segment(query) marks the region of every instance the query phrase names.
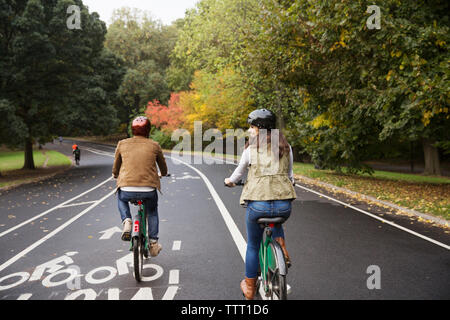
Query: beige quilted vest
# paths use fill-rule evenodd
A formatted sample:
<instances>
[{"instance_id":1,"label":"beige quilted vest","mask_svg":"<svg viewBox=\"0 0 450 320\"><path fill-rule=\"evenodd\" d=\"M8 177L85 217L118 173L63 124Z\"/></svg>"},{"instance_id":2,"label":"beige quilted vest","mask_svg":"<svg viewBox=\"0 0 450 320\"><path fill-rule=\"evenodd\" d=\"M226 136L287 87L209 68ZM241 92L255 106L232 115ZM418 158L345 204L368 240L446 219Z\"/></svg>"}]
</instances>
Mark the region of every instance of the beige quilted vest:
<instances>
[{"instance_id":1,"label":"beige quilted vest","mask_svg":"<svg viewBox=\"0 0 450 320\"><path fill-rule=\"evenodd\" d=\"M258 152L255 146L250 146L250 160L251 164L245 185L244 185L240 200L241 205L245 204L245 200L262 201L275 200L296 199L296 194L293 185L288 175L289 165L289 154L285 154L282 158L278 160L278 156L273 156L271 152L266 150L266 148L260 148Z\"/></svg>"}]
</instances>

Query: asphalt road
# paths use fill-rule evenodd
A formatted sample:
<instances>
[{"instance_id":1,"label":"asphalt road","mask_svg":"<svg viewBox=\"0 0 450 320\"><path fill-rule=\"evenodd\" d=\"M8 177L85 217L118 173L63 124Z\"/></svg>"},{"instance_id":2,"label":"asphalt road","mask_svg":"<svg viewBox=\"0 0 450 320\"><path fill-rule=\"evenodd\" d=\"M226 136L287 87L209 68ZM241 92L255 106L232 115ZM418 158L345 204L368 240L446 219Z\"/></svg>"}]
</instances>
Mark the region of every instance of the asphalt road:
<instances>
[{"instance_id":1,"label":"asphalt road","mask_svg":"<svg viewBox=\"0 0 450 320\"><path fill-rule=\"evenodd\" d=\"M0 300L53 300L76 299L117 300L143 299L156 300L242 300L239 284L244 274L244 256L246 243L245 210L239 204L240 188L229 189L223 186L223 181L236 167L232 164L219 164L195 163L194 158L185 158L180 162L167 155L167 161L172 177L162 179L162 192L159 196L160 239L163 249L159 256L148 260L145 266L143 282L138 284L133 277L129 244L120 240L121 226L115 192L115 182L111 177L114 147L81 142L81 165L47 180L22 186L0 193ZM326 197L298 186L291 217L285 225L286 241L293 264L288 273L288 283L291 288L289 300L318 299L450 299L450 235L442 229L417 222L413 224L406 218L379 214L385 213L371 209L376 216L387 220L382 221ZM46 147L71 155L71 143L46 145ZM369 213L368 207L360 203L358 207Z\"/></svg>"}]
</instances>

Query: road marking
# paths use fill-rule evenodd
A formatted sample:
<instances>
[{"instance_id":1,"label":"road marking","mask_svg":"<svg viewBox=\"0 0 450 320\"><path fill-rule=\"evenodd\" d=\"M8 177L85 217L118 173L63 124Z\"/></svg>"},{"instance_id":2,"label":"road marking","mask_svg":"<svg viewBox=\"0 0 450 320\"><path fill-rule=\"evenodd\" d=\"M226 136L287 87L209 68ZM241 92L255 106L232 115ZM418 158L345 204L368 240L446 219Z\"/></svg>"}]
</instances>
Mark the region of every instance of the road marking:
<instances>
[{"instance_id":1,"label":"road marking","mask_svg":"<svg viewBox=\"0 0 450 320\"><path fill-rule=\"evenodd\" d=\"M303 186L296 184L294 185L305 190L316 194L343 205L362 213L368 216L390 225L394 227L404 231L430 242L442 247L450 251L450 246L430 238L411 230L401 226L391 221L382 218L368 212L364 210L358 208L339 200L333 198Z\"/></svg>"},{"instance_id":2,"label":"road marking","mask_svg":"<svg viewBox=\"0 0 450 320\"><path fill-rule=\"evenodd\" d=\"M94 149L87 147L81 147L81 150L85 150L96 154L101 155L112 157L114 158L114 153L112 153L105 151Z\"/></svg>"},{"instance_id":3,"label":"road marking","mask_svg":"<svg viewBox=\"0 0 450 320\"><path fill-rule=\"evenodd\" d=\"M120 291L119 288L112 288L108 289L108 300L119 300Z\"/></svg>"},{"instance_id":4,"label":"road marking","mask_svg":"<svg viewBox=\"0 0 450 320\"><path fill-rule=\"evenodd\" d=\"M98 239L103 240L107 240L111 238L115 233L120 233L123 231L118 227L117 226L100 232L98 233L103 233L103 235Z\"/></svg>"},{"instance_id":5,"label":"road marking","mask_svg":"<svg viewBox=\"0 0 450 320\"><path fill-rule=\"evenodd\" d=\"M177 241L179 240L173 242L172 251L177 251L181 249L181 241Z\"/></svg>"},{"instance_id":6,"label":"road marking","mask_svg":"<svg viewBox=\"0 0 450 320\"><path fill-rule=\"evenodd\" d=\"M185 162L176 158L170 156L166 156L187 166L196 172L203 180L216 203L217 206L233 239L238 249L242 259L245 261L246 250L247 244L244 238L237 227L229 212L226 208L223 202L211 183L207 177L200 171L196 168Z\"/></svg>"},{"instance_id":7,"label":"road marking","mask_svg":"<svg viewBox=\"0 0 450 320\"><path fill-rule=\"evenodd\" d=\"M26 294L21 294L18 298L17 300L29 300L29 298L33 295L30 293L24 293Z\"/></svg>"},{"instance_id":8,"label":"road marking","mask_svg":"<svg viewBox=\"0 0 450 320\"><path fill-rule=\"evenodd\" d=\"M135 294L131 300L153 300L152 288L140 288L138 292Z\"/></svg>"},{"instance_id":9,"label":"road marking","mask_svg":"<svg viewBox=\"0 0 450 320\"><path fill-rule=\"evenodd\" d=\"M89 204L91 204L95 202L96 201L87 201L89 202L84 202L72 204L69 204L60 206L60 208L65 208L69 207L78 206Z\"/></svg>"},{"instance_id":10,"label":"road marking","mask_svg":"<svg viewBox=\"0 0 450 320\"><path fill-rule=\"evenodd\" d=\"M112 176L104 181L92 188L66 201L65 201L58 205L46 211L45 211L38 215L15 226L1 233L0 234L0 238L13 231L28 224L33 221L42 217L53 211L62 207L68 203L69 203L77 199L94 190L100 187L112 179Z\"/></svg>"},{"instance_id":11,"label":"road marking","mask_svg":"<svg viewBox=\"0 0 450 320\"><path fill-rule=\"evenodd\" d=\"M0 272L12 264L37 247L57 234L71 224L87 213L116 192L117 191L113 190L102 198L69 220L41 239L37 241L28 247L12 258L5 262L0 266Z\"/></svg>"},{"instance_id":12,"label":"road marking","mask_svg":"<svg viewBox=\"0 0 450 320\"><path fill-rule=\"evenodd\" d=\"M174 300L174 298L177 292L179 287L177 286L169 286L164 295L162 299L163 300Z\"/></svg>"},{"instance_id":13,"label":"road marking","mask_svg":"<svg viewBox=\"0 0 450 320\"><path fill-rule=\"evenodd\" d=\"M174 269L176 270L170 270L169 277L169 285L172 285L179 284L179 270L178 270Z\"/></svg>"}]
</instances>

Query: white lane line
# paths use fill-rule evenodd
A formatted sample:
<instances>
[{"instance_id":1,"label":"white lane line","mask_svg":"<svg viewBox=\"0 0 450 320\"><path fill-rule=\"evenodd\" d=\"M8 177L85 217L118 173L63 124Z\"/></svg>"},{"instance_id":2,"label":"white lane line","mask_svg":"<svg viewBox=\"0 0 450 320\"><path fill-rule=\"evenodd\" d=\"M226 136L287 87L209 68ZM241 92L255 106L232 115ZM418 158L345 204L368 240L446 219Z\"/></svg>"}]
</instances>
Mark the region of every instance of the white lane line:
<instances>
[{"instance_id":1,"label":"white lane line","mask_svg":"<svg viewBox=\"0 0 450 320\"><path fill-rule=\"evenodd\" d=\"M37 247L57 234L71 224L87 213L116 192L116 190L113 190L105 196L69 220L41 239L37 241L30 246L25 249L12 258L5 262L0 266L0 272L12 264Z\"/></svg>"},{"instance_id":2,"label":"white lane line","mask_svg":"<svg viewBox=\"0 0 450 320\"><path fill-rule=\"evenodd\" d=\"M169 277L169 285L174 285L179 284L179 270L175 270L170 270Z\"/></svg>"},{"instance_id":3,"label":"white lane line","mask_svg":"<svg viewBox=\"0 0 450 320\"><path fill-rule=\"evenodd\" d=\"M386 220L380 217L346 203L323 194L303 186L296 184L296 186L305 190L316 194L343 205L355 210L380 221L387 224L416 236L430 242L442 247L450 251L450 246L430 238L411 230L401 226L391 221Z\"/></svg>"},{"instance_id":4,"label":"white lane line","mask_svg":"<svg viewBox=\"0 0 450 320\"><path fill-rule=\"evenodd\" d=\"M60 206L60 208L65 208L69 207L78 206L89 204L91 204L97 201L87 201L89 202L84 202L72 204L64 205Z\"/></svg>"},{"instance_id":5,"label":"white lane line","mask_svg":"<svg viewBox=\"0 0 450 320\"><path fill-rule=\"evenodd\" d=\"M42 213L15 226L1 233L0 232L0 237L2 237L11 232L30 223L31 222L42 217L55 210L60 208L73 201L98 188L100 187L109 181L112 180L112 176L104 181L92 188L66 201L65 201L58 205L46 211L42 212Z\"/></svg>"},{"instance_id":6,"label":"white lane line","mask_svg":"<svg viewBox=\"0 0 450 320\"><path fill-rule=\"evenodd\" d=\"M114 157L114 153L112 153L105 151L94 149L87 147L82 147L80 148L90 152L100 155L108 156L110 157Z\"/></svg>"},{"instance_id":7,"label":"white lane line","mask_svg":"<svg viewBox=\"0 0 450 320\"><path fill-rule=\"evenodd\" d=\"M220 197L207 177L200 171L196 168L185 162L176 158L170 156L166 156L187 166L196 172L202 178L206 185L211 195L215 201L218 208L233 239L238 249L242 259L245 261L246 250L247 244L244 238L237 227L229 212L226 208Z\"/></svg>"},{"instance_id":8,"label":"white lane line","mask_svg":"<svg viewBox=\"0 0 450 320\"><path fill-rule=\"evenodd\" d=\"M181 241L177 241L179 240L173 242L172 251L179 251L181 248Z\"/></svg>"}]
</instances>

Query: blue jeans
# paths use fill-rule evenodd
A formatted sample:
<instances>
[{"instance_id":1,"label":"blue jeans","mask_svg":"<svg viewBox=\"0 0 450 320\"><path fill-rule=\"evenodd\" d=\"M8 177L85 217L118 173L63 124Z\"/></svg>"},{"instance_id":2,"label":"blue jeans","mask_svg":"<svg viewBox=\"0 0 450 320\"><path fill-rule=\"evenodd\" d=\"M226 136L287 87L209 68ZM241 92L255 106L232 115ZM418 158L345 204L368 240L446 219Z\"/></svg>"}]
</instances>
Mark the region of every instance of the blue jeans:
<instances>
[{"instance_id":1,"label":"blue jeans","mask_svg":"<svg viewBox=\"0 0 450 320\"><path fill-rule=\"evenodd\" d=\"M292 206L291 201L293 200L274 200L270 201L249 201L248 204L246 214L246 223L248 240L246 254L246 259L245 274L247 278L256 278L258 273L259 265L259 250L264 231L256 221L262 217L270 217L281 216L288 220L291 213ZM281 225L272 229L272 236L274 239L280 237L284 238L284 232Z\"/></svg>"},{"instance_id":2,"label":"blue jeans","mask_svg":"<svg viewBox=\"0 0 450 320\"><path fill-rule=\"evenodd\" d=\"M121 191L119 188L118 195L118 206L122 221L123 222L126 218L132 219L129 205L129 201L134 199L137 200L143 200L146 212L148 219L148 232L149 238L154 240L158 240L159 227L158 204L158 198L157 191L147 192L133 192Z\"/></svg>"}]
</instances>

